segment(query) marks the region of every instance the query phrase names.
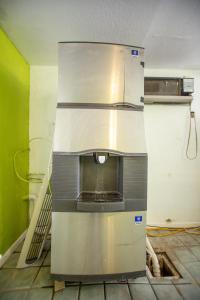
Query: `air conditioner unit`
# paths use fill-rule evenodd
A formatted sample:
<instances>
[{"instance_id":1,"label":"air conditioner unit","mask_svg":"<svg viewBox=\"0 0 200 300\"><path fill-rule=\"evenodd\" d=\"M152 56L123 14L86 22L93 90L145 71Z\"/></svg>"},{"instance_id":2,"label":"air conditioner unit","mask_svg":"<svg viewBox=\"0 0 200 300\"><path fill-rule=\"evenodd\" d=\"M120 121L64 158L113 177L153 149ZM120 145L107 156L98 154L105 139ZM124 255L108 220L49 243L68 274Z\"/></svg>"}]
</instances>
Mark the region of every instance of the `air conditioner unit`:
<instances>
[{"instance_id":1,"label":"air conditioner unit","mask_svg":"<svg viewBox=\"0 0 200 300\"><path fill-rule=\"evenodd\" d=\"M147 104L157 104L155 103L162 104L189 104L192 102L193 98L191 94L194 92L194 79L192 78L182 78L160 77L146 77L144 81L144 103Z\"/></svg>"}]
</instances>

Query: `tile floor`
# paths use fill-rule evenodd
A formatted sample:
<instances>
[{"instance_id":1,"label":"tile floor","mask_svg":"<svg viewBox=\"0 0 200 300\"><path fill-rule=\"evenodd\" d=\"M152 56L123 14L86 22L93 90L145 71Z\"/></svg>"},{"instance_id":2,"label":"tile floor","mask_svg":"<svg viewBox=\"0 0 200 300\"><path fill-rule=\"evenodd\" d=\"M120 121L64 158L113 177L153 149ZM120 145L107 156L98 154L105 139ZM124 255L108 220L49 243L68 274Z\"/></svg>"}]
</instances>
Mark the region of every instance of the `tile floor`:
<instances>
[{"instance_id":1,"label":"tile floor","mask_svg":"<svg viewBox=\"0 0 200 300\"><path fill-rule=\"evenodd\" d=\"M50 277L50 250L45 250L41 258L34 267L23 269L16 269L16 264L21 248L21 246L15 251L0 270L0 299L3 300L75 300L84 300L88 299L99 300L156 300L154 299L167 300L185 299L192 300L200 300L200 236L190 235L183 233L175 236L163 237L155 237L151 238L152 245L156 249L160 249L167 252L177 269L181 274L183 278L174 280L162 279L151 279L146 277L128 280L128 282L120 282L89 284L70 283L66 282L66 288L62 291L55 293L53 289L53 282Z\"/></svg>"}]
</instances>

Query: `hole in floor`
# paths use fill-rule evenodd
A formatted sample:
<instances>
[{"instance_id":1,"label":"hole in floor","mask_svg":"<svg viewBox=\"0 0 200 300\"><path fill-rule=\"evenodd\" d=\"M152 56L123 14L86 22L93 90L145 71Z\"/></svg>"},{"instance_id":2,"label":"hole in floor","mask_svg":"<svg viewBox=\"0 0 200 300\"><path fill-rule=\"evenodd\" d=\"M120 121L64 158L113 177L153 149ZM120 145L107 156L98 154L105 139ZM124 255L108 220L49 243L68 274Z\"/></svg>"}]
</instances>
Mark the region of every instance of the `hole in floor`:
<instances>
[{"instance_id":1,"label":"hole in floor","mask_svg":"<svg viewBox=\"0 0 200 300\"><path fill-rule=\"evenodd\" d=\"M153 271L153 267L152 260L149 254L147 252L146 261L150 277L156 278L160 278L177 279L182 278L181 274L178 271L171 260L168 256L166 252L156 252L156 254L158 258L159 263L161 272L161 277L156 277Z\"/></svg>"}]
</instances>

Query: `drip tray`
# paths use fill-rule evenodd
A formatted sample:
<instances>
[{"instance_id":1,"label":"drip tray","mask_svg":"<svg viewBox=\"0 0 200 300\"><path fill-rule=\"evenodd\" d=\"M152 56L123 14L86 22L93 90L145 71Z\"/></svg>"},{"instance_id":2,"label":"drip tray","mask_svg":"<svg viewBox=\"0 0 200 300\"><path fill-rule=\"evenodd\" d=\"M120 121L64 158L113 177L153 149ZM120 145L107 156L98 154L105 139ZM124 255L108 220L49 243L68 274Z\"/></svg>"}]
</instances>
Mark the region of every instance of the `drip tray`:
<instances>
[{"instance_id":1,"label":"drip tray","mask_svg":"<svg viewBox=\"0 0 200 300\"><path fill-rule=\"evenodd\" d=\"M85 202L116 202L123 201L123 200L120 193L114 192L82 192L79 197L79 201Z\"/></svg>"},{"instance_id":2,"label":"drip tray","mask_svg":"<svg viewBox=\"0 0 200 300\"><path fill-rule=\"evenodd\" d=\"M120 193L118 192L82 192L79 197L77 203L77 210L84 211L91 211L95 212L95 211L99 212L110 211L122 211L125 209L125 205L122 197Z\"/></svg>"}]
</instances>

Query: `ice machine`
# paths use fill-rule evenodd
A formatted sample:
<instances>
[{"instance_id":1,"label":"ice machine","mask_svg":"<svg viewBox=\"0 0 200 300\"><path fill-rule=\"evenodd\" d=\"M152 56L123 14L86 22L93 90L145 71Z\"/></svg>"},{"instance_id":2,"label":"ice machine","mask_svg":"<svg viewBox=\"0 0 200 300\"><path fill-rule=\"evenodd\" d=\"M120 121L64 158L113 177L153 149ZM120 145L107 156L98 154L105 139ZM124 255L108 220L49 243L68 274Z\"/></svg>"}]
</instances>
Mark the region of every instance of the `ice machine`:
<instances>
[{"instance_id":1,"label":"ice machine","mask_svg":"<svg viewBox=\"0 0 200 300\"><path fill-rule=\"evenodd\" d=\"M70 43L59 43L58 78L58 97L54 143L52 175L51 181L53 202L52 227L51 273L56 280L79 281L89 281L118 279L122 280L132 277L143 276L145 272L146 260L145 231L147 199L147 156L145 144L143 113L144 80L143 71L143 49L138 47L114 44L74 42Z\"/></svg>"}]
</instances>

